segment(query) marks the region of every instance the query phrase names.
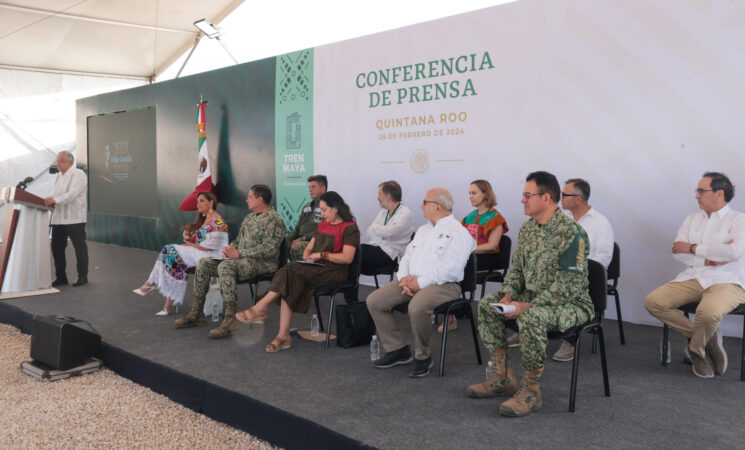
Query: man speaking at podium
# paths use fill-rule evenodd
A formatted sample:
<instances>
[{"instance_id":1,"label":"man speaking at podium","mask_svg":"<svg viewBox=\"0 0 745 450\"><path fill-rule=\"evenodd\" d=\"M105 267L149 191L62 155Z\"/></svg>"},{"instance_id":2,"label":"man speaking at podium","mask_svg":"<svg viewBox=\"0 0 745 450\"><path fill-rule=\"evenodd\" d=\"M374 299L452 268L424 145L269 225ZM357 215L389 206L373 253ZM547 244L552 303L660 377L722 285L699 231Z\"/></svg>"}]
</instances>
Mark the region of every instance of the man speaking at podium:
<instances>
[{"instance_id":1,"label":"man speaking at podium","mask_svg":"<svg viewBox=\"0 0 745 450\"><path fill-rule=\"evenodd\" d=\"M73 167L74 160L72 154L67 151L60 151L57 156L57 165L59 172L55 181L53 196L45 198L45 206L54 206L51 222L52 233L51 248L55 266L55 279L52 283L53 287L67 285L65 248L67 244L67 237L71 239L75 251L77 263L77 281L72 285L76 287L87 284L88 260L85 227L87 219L87 178L85 173L80 169Z\"/></svg>"}]
</instances>

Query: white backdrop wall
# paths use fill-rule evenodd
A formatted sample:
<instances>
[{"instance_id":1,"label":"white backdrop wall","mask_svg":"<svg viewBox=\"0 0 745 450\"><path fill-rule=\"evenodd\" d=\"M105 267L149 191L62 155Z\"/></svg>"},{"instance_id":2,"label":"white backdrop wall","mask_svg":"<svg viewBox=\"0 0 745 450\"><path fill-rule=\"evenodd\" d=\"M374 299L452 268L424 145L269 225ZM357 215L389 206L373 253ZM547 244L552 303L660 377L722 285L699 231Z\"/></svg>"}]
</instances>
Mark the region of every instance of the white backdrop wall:
<instances>
[{"instance_id":1,"label":"white backdrop wall","mask_svg":"<svg viewBox=\"0 0 745 450\"><path fill-rule=\"evenodd\" d=\"M315 168L329 176L330 189L339 191L347 199L364 232L377 210L376 189L382 180L397 179L404 188L404 200L424 223L417 209L428 188L439 185L450 189L456 200L454 213L459 219L471 210L467 192L470 180L483 177L492 183L514 240L524 220L520 199L526 174L534 170L549 170L562 181L581 176L593 185L590 203L610 219L622 250L621 291L623 319L632 322L658 324L642 307L645 294L673 277L683 268L670 257L671 244L684 217L698 208L693 191L704 170L725 171L737 186L745 187L744 141L745 105L745 6L740 2L681 0L626 1L622 0L523 0L517 2L315 49ZM429 75L431 60L437 74L443 71L440 60L473 55L478 69L486 51L490 63L481 70L415 79L417 63L423 63L421 75ZM424 85L458 81L460 96L421 101ZM370 78L400 66L398 82L371 87L358 80ZM391 105L371 107L371 92L391 90ZM410 87L419 87L420 101L397 103L399 88L410 94ZM739 334L740 321L727 317L722 328L726 334ZM447 125L440 122L441 113L466 119ZM745 191L735 196L731 206L743 211ZM405 118L412 116L425 123L405 125ZM414 80L402 81L407 64ZM385 128L392 119L400 119L404 125ZM461 95L469 79L474 89ZM457 128L458 135L436 135ZM616 318L610 306L606 316ZM424 137L404 137L419 132Z\"/></svg>"}]
</instances>

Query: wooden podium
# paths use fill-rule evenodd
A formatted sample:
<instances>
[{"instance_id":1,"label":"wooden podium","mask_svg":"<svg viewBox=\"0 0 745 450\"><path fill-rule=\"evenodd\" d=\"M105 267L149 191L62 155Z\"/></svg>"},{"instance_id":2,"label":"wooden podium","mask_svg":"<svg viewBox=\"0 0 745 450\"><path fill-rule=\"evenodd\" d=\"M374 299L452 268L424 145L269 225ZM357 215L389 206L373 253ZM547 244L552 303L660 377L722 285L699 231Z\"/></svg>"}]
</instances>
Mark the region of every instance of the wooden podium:
<instances>
[{"instance_id":1,"label":"wooden podium","mask_svg":"<svg viewBox=\"0 0 745 450\"><path fill-rule=\"evenodd\" d=\"M53 208L44 205L44 199L18 188L10 187L4 187L0 192L0 199L4 200L9 206L2 229L2 241L0 245L0 293L31 292L50 288L52 279L51 260L51 253L49 239L49 213Z\"/></svg>"}]
</instances>

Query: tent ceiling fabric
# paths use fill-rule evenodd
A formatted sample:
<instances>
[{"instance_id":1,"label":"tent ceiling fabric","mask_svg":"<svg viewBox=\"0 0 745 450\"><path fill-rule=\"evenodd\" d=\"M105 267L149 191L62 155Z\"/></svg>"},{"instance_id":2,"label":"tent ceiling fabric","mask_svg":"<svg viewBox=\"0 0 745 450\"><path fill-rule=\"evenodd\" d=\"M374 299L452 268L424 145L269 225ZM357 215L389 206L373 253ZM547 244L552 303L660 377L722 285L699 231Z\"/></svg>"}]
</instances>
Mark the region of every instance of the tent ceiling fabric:
<instances>
[{"instance_id":1,"label":"tent ceiling fabric","mask_svg":"<svg viewBox=\"0 0 745 450\"><path fill-rule=\"evenodd\" d=\"M216 25L244 1L242 0L79 0L0 0L0 66L28 69L37 69L150 79L158 75L194 44L198 31L193 25L194 21L204 18Z\"/></svg>"}]
</instances>

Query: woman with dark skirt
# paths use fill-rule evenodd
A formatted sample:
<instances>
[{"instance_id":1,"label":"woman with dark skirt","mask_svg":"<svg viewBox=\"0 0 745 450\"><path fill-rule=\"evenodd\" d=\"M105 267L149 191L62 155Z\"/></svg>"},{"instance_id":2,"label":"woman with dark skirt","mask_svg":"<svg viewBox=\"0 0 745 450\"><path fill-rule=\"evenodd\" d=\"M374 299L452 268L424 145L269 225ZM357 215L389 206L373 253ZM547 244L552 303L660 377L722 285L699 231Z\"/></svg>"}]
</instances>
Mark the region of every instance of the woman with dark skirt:
<instances>
[{"instance_id":1,"label":"woman with dark skirt","mask_svg":"<svg viewBox=\"0 0 745 450\"><path fill-rule=\"evenodd\" d=\"M280 301L280 322L278 335L264 348L268 353L291 348L290 327L293 313L307 313L314 291L319 286L343 282L347 279L349 266L353 261L356 249L360 242L360 233L348 206L337 192L329 191L320 197L320 206L324 220L318 224L317 230L306 248L303 256L304 260L289 263L276 273L267 292L256 305L235 315L238 320L245 323L264 323L269 306L275 302Z\"/></svg>"}]
</instances>

